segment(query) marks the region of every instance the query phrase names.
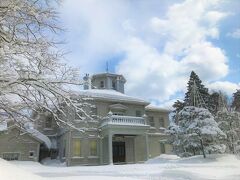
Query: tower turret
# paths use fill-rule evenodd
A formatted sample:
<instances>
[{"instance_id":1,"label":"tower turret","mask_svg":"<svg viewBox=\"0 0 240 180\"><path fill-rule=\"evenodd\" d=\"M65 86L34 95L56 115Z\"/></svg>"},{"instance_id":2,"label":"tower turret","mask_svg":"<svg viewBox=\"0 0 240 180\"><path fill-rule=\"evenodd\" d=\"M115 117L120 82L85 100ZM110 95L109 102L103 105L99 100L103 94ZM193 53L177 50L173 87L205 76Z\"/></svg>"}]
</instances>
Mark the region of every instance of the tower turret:
<instances>
[{"instance_id":1,"label":"tower turret","mask_svg":"<svg viewBox=\"0 0 240 180\"><path fill-rule=\"evenodd\" d=\"M119 92L124 93L124 84L126 83L126 79L121 75L110 73L103 73L101 74L96 74L91 77L91 80L92 88L97 89L104 89L115 90Z\"/></svg>"}]
</instances>

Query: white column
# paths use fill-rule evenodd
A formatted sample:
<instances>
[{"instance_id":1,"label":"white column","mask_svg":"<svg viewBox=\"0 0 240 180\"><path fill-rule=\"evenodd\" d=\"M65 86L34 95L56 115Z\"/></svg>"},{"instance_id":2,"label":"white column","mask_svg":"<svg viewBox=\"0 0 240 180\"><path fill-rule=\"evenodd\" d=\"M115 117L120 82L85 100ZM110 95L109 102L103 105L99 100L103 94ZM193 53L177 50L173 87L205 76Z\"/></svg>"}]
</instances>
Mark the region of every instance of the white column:
<instances>
[{"instance_id":1,"label":"white column","mask_svg":"<svg viewBox=\"0 0 240 180\"><path fill-rule=\"evenodd\" d=\"M112 132L110 131L108 135L108 144L109 148L108 146L109 152L109 164L113 164L113 159L112 146Z\"/></svg>"},{"instance_id":2,"label":"white column","mask_svg":"<svg viewBox=\"0 0 240 180\"><path fill-rule=\"evenodd\" d=\"M149 149L148 138L148 134L146 132L145 136L146 146L146 162L149 158Z\"/></svg>"}]
</instances>

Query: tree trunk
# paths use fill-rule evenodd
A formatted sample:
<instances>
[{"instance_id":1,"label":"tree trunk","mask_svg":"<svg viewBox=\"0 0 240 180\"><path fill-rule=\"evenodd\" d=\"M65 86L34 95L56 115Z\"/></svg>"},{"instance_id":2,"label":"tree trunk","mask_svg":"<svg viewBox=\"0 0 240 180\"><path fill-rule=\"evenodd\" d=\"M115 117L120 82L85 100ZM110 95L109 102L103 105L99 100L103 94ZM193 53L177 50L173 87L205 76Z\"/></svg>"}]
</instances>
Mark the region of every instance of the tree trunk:
<instances>
[{"instance_id":1,"label":"tree trunk","mask_svg":"<svg viewBox=\"0 0 240 180\"><path fill-rule=\"evenodd\" d=\"M202 154L203 152L203 157L206 158L206 154L205 153L202 139L200 139L201 146Z\"/></svg>"}]
</instances>

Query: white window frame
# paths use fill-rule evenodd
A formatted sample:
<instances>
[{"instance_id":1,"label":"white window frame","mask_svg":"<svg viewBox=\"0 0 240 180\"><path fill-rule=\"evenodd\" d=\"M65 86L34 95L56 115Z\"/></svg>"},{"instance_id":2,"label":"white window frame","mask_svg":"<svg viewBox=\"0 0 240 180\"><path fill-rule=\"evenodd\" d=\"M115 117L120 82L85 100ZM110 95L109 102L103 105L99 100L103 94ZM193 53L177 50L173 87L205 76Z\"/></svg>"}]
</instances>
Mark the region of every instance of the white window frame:
<instances>
[{"instance_id":1,"label":"white window frame","mask_svg":"<svg viewBox=\"0 0 240 180\"><path fill-rule=\"evenodd\" d=\"M88 155L89 158L98 157L98 143L97 139L93 138L91 139L89 139L89 157ZM94 155L91 154L91 141L96 141L96 154Z\"/></svg>"},{"instance_id":2,"label":"white window frame","mask_svg":"<svg viewBox=\"0 0 240 180\"><path fill-rule=\"evenodd\" d=\"M72 139L72 148L71 146L72 150L72 158L83 158L82 153L83 153L82 150L82 145L83 139L82 138L74 137ZM80 152L79 156L75 155L74 142L75 140L79 140L80 142Z\"/></svg>"},{"instance_id":3,"label":"white window frame","mask_svg":"<svg viewBox=\"0 0 240 180\"><path fill-rule=\"evenodd\" d=\"M162 117L160 117L159 120L159 126L160 128L164 128L165 126L165 119ZM163 125L162 127L160 122L162 121Z\"/></svg>"},{"instance_id":4,"label":"white window frame","mask_svg":"<svg viewBox=\"0 0 240 180\"><path fill-rule=\"evenodd\" d=\"M155 123L154 118L153 116L149 116L148 120L149 122L150 127L155 127Z\"/></svg>"},{"instance_id":5,"label":"white window frame","mask_svg":"<svg viewBox=\"0 0 240 180\"><path fill-rule=\"evenodd\" d=\"M35 151L31 150L33 151L29 151L29 158L34 158L35 156ZM34 153L33 154L31 157L30 153Z\"/></svg>"}]
</instances>

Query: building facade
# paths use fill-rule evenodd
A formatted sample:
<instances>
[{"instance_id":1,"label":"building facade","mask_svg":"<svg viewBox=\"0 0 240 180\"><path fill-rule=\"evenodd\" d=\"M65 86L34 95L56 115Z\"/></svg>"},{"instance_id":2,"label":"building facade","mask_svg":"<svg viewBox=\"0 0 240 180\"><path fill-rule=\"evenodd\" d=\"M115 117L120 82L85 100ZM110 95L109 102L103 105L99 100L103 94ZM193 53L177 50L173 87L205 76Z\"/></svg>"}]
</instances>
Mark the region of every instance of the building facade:
<instances>
[{"instance_id":1,"label":"building facade","mask_svg":"<svg viewBox=\"0 0 240 180\"><path fill-rule=\"evenodd\" d=\"M41 147L45 146L49 148L51 143L45 135L34 129L30 129L26 130L22 128L17 125L12 125L2 131L0 131L0 158L2 158L6 160L10 160L31 161L39 161Z\"/></svg>"},{"instance_id":2,"label":"building facade","mask_svg":"<svg viewBox=\"0 0 240 180\"><path fill-rule=\"evenodd\" d=\"M93 112L98 118L89 121L86 125L86 131L83 133L77 130L67 130L61 137L59 143L59 156L62 161L66 161L68 165L98 165L105 164L140 163L164 153L171 153L171 146L166 143L166 136L164 133L164 129L169 125L169 111L161 108L150 106L149 103L141 99L125 95L124 90L125 78L121 75L106 73L91 76L87 75L84 78L86 83L83 90L75 93L75 97L83 96L92 98L92 104L95 106ZM71 111L69 119L75 119L79 127L84 127L85 121L79 119L77 115L73 116L74 112Z\"/></svg>"},{"instance_id":3,"label":"building facade","mask_svg":"<svg viewBox=\"0 0 240 180\"><path fill-rule=\"evenodd\" d=\"M47 136L51 142L50 150L47 148L40 149L39 156L40 160L46 157L58 158L69 166L78 165L93 165L112 164L135 163L140 163L164 153L171 153L171 145L166 144L166 135L163 130L169 125L169 110L152 106L147 101L124 94L124 86L127 80L121 75L106 73L92 75L91 78L88 74L84 78L84 90L80 90L76 92L72 92L72 99L77 101L79 97L89 98L88 102L91 104L91 108L87 107L86 112L92 115L90 118L81 113L75 111L71 108L66 109L66 121L72 122L75 128L65 127L60 127L53 121L51 117L44 115L39 115L34 118L39 118L35 127L39 132Z\"/></svg>"}]
</instances>

